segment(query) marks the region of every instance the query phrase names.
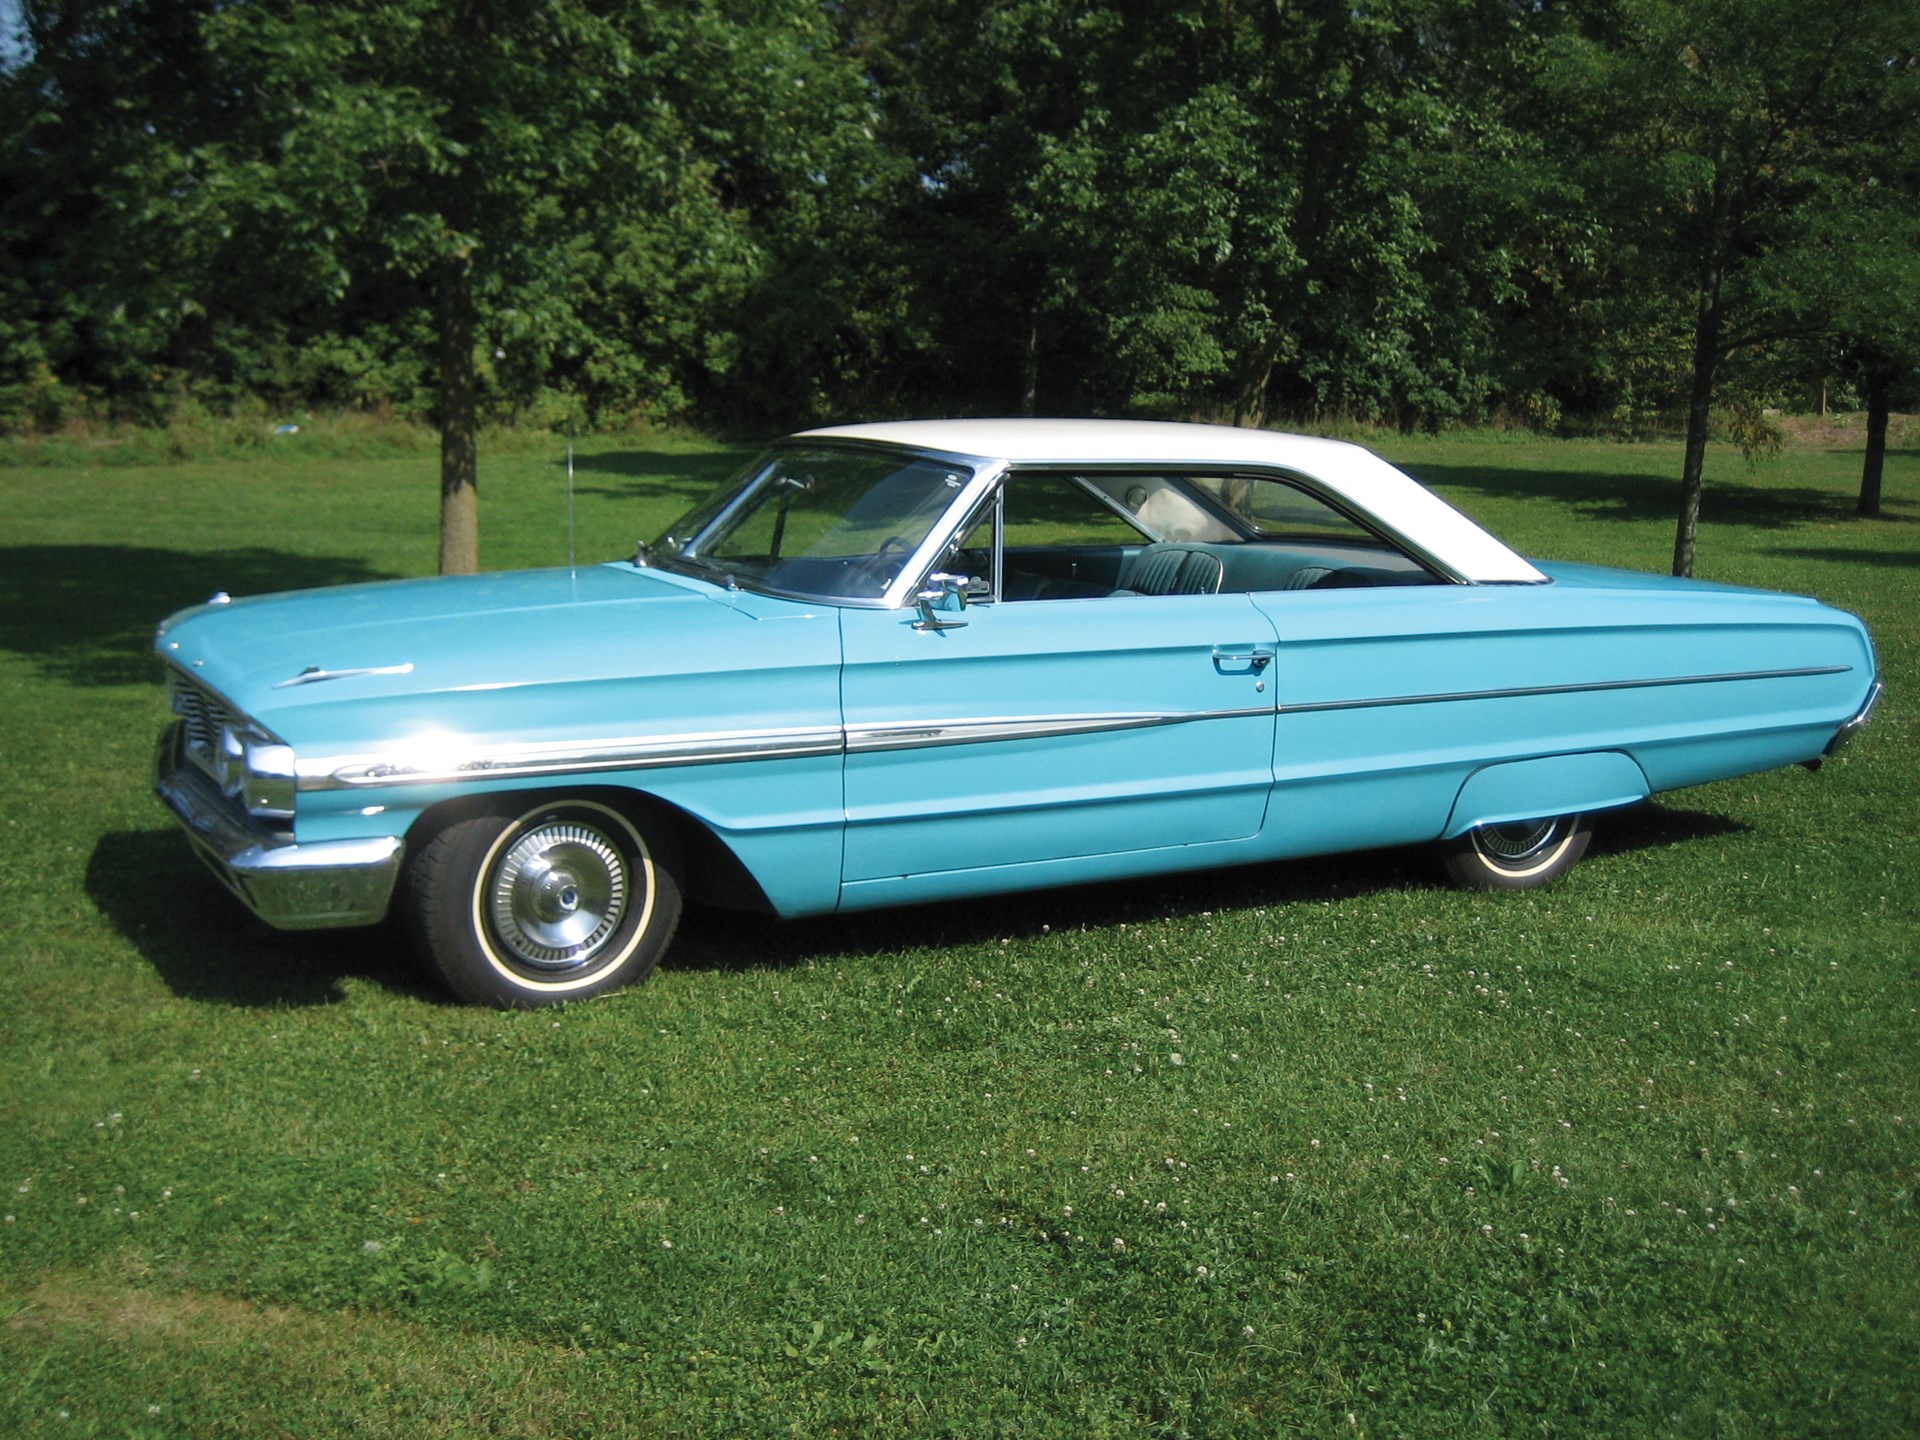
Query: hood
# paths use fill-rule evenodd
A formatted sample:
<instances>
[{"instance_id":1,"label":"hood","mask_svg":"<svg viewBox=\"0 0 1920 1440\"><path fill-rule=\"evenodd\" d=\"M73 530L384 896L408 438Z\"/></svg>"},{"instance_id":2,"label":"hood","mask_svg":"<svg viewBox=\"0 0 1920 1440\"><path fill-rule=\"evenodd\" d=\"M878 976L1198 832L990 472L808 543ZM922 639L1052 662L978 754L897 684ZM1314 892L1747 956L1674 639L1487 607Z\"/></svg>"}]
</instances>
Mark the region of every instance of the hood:
<instances>
[{"instance_id":1,"label":"hood","mask_svg":"<svg viewBox=\"0 0 1920 1440\"><path fill-rule=\"evenodd\" d=\"M774 632L790 629L768 621L804 619L815 613L800 605L717 591L710 586L621 563L572 571L561 569L373 583L251 597L181 611L160 625L154 645L161 656L285 739L335 726L323 718L503 690L542 690L587 682L713 670L765 652Z\"/></svg>"}]
</instances>

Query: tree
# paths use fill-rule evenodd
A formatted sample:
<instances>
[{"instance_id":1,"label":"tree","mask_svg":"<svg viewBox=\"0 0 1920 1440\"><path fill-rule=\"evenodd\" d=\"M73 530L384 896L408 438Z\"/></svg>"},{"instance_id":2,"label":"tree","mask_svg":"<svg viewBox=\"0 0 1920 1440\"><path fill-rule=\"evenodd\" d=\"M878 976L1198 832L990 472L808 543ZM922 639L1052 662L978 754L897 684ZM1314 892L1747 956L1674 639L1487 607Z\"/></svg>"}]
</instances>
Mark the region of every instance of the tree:
<instances>
[{"instance_id":1,"label":"tree","mask_svg":"<svg viewBox=\"0 0 1920 1440\"><path fill-rule=\"evenodd\" d=\"M689 0L663 7L632 0L341 0L255 0L32 0L32 60L0 79L0 174L10 182L0 230L10 260L0 302L0 395L17 412L38 374L62 374L119 403L164 395L168 375L189 387L229 368L234 392L269 389L276 369L307 396L328 384L327 367L413 368L431 385L442 439L441 569L477 568L477 431L490 396L615 412L683 409L697 390L724 397L743 348L732 339L766 269L843 238L863 200L860 131L874 120L858 65L838 49L833 28L807 0ZM788 361L830 318L763 288L761 309L783 320ZM823 294L850 290L845 266L815 287Z\"/></svg>"},{"instance_id":2,"label":"tree","mask_svg":"<svg viewBox=\"0 0 1920 1440\"><path fill-rule=\"evenodd\" d=\"M1841 366L1859 386L1866 404L1867 425L1857 512L1869 517L1881 514L1882 486L1890 413L1897 400L1920 404L1920 125L1910 123L1903 128L1904 146L1887 146L1888 164L1849 218L1851 222L1836 247L1848 273L1832 319Z\"/></svg>"},{"instance_id":3,"label":"tree","mask_svg":"<svg viewBox=\"0 0 1920 1440\"><path fill-rule=\"evenodd\" d=\"M216 9L203 30L220 79L247 97L245 122L229 130L217 155L220 179L254 206L280 215L287 226L272 254L312 250L336 278L336 295L390 270L429 296L437 345L442 507L441 572L466 574L478 568L477 447L482 347L504 359L506 347L482 331L512 325L531 346L551 350L579 339L578 248L583 213L595 213L594 231L657 208L695 225L706 218L683 203L696 182L677 117L660 101L659 48L648 28L619 6L576 0L523 4L507 0L353 0L328 5L281 0Z\"/></svg>"},{"instance_id":4,"label":"tree","mask_svg":"<svg viewBox=\"0 0 1920 1440\"><path fill-rule=\"evenodd\" d=\"M1782 279L1796 270L1790 258L1815 242L1808 221L1823 208L1841 208L1869 174L1868 156L1891 116L1901 112L1914 36L1910 0L1867 0L1811 24L1803 6L1782 0L1618 0L1577 10L1579 31L1559 42L1552 75L1566 120L1560 143L1627 259L1625 279L1637 292L1686 323L1670 330L1685 345L1686 431L1672 572L1689 576L1694 568L1705 456L1717 377L1729 356L1807 332L1815 306Z\"/></svg>"},{"instance_id":5,"label":"tree","mask_svg":"<svg viewBox=\"0 0 1920 1440\"><path fill-rule=\"evenodd\" d=\"M1443 416L1471 409L1485 393L1490 327L1478 305L1519 262L1510 246L1450 243L1473 228L1464 198L1508 134L1500 105L1486 103L1528 37L1532 11L1495 0L1241 6L1221 0L1006 0L902 0L863 7L883 35L878 65L891 133L925 178L924 202L914 210L934 328L959 379L991 377L973 403L1085 409L1228 410L1248 424L1287 409L1349 408L1367 414Z\"/></svg>"},{"instance_id":6,"label":"tree","mask_svg":"<svg viewBox=\"0 0 1920 1440\"><path fill-rule=\"evenodd\" d=\"M204 185L194 157L220 125L227 98L209 74L198 31L214 0L184 0L176 6L131 0L30 0L23 10L25 52L0 75L0 244L5 247L0 317L6 379L23 388L94 394L161 383L204 329L209 278L232 269L237 259L224 240L229 228Z\"/></svg>"}]
</instances>

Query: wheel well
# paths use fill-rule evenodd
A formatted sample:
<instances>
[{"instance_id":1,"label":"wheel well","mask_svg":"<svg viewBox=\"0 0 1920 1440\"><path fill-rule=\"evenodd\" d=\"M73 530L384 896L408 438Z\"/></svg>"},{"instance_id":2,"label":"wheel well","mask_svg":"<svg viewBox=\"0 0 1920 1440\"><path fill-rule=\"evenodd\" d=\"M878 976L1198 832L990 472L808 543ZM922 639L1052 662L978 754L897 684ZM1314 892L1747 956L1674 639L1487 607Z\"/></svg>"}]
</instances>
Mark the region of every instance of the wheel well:
<instances>
[{"instance_id":1,"label":"wheel well","mask_svg":"<svg viewBox=\"0 0 1920 1440\"><path fill-rule=\"evenodd\" d=\"M1639 764L1625 752L1596 751L1499 762L1482 767L1464 780L1441 838L1452 840L1480 826L1615 809L1646 800L1651 788Z\"/></svg>"},{"instance_id":2,"label":"wheel well","mask_svg":"<svg viewBox=\"0 0 1920 1440\"><path fill-rule=\"evenodd\" d=\"M772 913L775 909L750 871L705 822L681 808L644 793L621 787L584 785L521 790L498 790L447 800L427 808L413 821L404 838L409 862L428 838L445 826L471 815L507 807L526 810L547 802L571 799L594 801L624 813L634 820L668 826L680 842L686 872L681 881L687 897L720 908Z\"/></svg>"}]
</instances>

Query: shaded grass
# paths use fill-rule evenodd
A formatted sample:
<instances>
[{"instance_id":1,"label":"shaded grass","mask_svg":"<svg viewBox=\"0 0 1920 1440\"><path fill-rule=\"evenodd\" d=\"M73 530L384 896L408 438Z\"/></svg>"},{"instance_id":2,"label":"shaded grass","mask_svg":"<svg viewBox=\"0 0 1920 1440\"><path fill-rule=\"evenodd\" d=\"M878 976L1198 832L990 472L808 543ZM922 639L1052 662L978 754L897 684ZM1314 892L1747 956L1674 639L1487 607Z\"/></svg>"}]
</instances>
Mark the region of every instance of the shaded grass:
<instances>
[{"instance_id":1,"label":"shaded grass","mask_svg":"<svg viewBox=\"0 0 1920 1440\"><path fill-rule=\"evenodd\" d=\"M696 913L659 976L638 990L556 1014L487 1015L446 1004L388 932L283 936L251 922L197 869L143 790L146 753L163 711L143 650L152 619L211 590L424 572L433 563L432 463L194 468L0 473L7 555L0 623L0 903L9 921L0 1016L0 1429L19 1434L788 1434L1893 1435L1918 1431L1920 1027L1912 696L1920 687L1909 473L1890 467L1891 522L1852 521L1850 456L1800 450L1756 473L1716 451L1702 573L1819 593L1867 616L1891 687L1882 714L1840 761L1687 791L1609 822L1587 861L1550 892L1466 897L1437 887L1420 853L1388 852L796 924ZM1486 443L1446 436L1393 454L1531 553L1663 568L1675 447ZM583 448L576 507L582 559L650 535L745 452L690 444ZM489 564L564 560L564 470L533 454L482 473ZM1777 481L1791 520L1763 505Z\"/></svg>"}]
</instances>

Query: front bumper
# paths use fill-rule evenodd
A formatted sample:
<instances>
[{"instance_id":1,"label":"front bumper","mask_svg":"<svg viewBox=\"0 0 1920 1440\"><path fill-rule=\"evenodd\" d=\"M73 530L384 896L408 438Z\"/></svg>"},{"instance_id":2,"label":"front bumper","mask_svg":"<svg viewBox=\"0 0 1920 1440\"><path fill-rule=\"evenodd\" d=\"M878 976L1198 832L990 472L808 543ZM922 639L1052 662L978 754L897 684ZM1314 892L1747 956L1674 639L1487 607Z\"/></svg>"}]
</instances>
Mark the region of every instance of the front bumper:
<instances>
[{"instance_id":1,"label":"front bumper","mask_svg":"<svg viewBox=\"0 0 1920 1440\"><path fill-rule=\"evenodd\" d=\"M403 842L390 836L300 844L287 835L251 825L238 816L208 778L184 756L179 723L163 733L156 758L155 792L185 829L196 853L223 883L258 916L278 929L293 930L375 924L386 916L401 865Z\"/></svg>"}]
</instances>

